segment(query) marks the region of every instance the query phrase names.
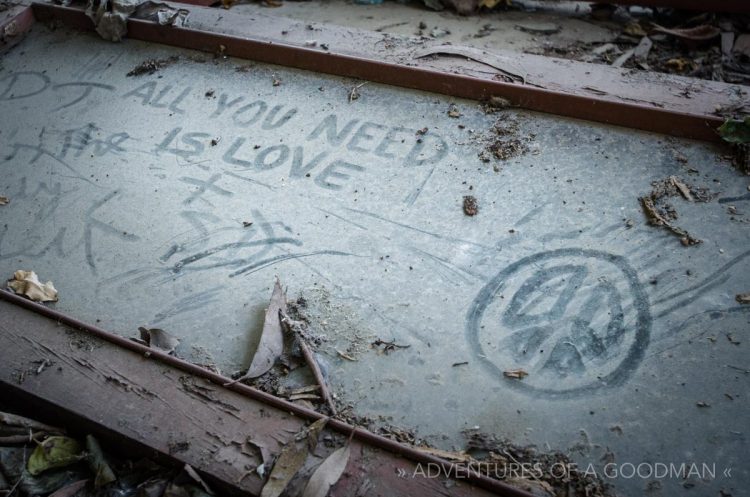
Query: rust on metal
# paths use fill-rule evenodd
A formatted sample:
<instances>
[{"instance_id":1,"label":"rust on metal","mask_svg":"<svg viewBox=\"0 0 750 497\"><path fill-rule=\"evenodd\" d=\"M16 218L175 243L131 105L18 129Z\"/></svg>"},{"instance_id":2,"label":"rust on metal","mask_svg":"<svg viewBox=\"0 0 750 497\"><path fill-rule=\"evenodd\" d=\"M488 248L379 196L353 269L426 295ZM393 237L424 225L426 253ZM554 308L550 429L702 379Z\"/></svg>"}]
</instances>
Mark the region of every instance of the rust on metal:
<instances>
[{"instance_id":1,"label":"rust on metal","mask_svg":"<svg viewBox=\"0 0 750 497\"><path fill-rule=\"evenodd\" d=\"M715 130L724 121L717 116L699 115L660 107L567 93L525 85L474 77L358 56L289 45L273 40L260 39L248 34L241 36L190 28L165 27L149 21L130 19L128 23L128 36L134 39L214 53L222 46L222 54L231 56L340 76L358 78L381 83L481 101L493 95L507 98L515 107L602 123L621 126L675 136L717 142L721 140ZM36 17L41 20L57 19L70 26L80 29L93 29L92 23L81 8L34 3L33 7Z\"/></svg>"}]
</instances>

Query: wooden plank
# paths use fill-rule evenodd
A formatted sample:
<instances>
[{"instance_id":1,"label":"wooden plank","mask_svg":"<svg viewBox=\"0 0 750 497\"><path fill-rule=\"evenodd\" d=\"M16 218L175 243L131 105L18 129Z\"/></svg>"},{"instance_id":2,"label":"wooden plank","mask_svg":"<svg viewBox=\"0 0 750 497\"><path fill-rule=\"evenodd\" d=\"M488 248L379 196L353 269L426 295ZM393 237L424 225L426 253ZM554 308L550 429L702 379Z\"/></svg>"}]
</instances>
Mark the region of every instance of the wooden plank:
<instances>
[{"instance_id":1,"label":"wooden plank","mask_svg":"<svg viewBox=\"0 0 750 497\"><path fill-rule=\"evenodd\" d=\"M158 361L151 355L124 349L83 331L79 331L0 299L0 391L5 395L14 392L47 405L51 404L107 432L115 433L163 455L194 466L223 488L233 488L248 495L258 495L264 482L252 469L261 463L259 456L245 454L241 449L247 438L265 446L274 457L285 443L307 423L304 419ZM354 439L351 458L344 475L334 489L333 495L350 495L358 489L367 487L368 495L406 496L447 494L445 480L415 475L417 464ZM462 482L452 488L450 495L484 496L494 494ZM334 450L320 443L311 464ZM328 429L325 434L343 443L347 438ZM47 366L38 372L41 361L47 361Z\"/></svg>"}]
</instances>

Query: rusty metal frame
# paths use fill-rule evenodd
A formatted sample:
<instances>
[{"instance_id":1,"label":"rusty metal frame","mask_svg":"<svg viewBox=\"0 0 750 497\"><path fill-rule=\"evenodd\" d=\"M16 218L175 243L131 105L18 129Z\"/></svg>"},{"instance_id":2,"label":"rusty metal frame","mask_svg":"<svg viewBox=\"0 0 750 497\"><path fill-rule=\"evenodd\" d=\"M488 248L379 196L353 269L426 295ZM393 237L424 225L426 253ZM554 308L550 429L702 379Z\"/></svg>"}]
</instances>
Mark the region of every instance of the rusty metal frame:
<instances>
[{"instance_id":1,"label":"rusty metal frame","mask_svg":"<svg viewBox=\"0 0 750 497\"><path fill-rule=\"evenodd\" d=\"M713 142L721 141L715 130L724 122L722 118L706 113L694 113L627 100L577 94L462 74L383 60L373 56L360 56L294 45L281 38L270 41L253 35L250 27L240 35L183 27L166 27L147 20L129 19L128 24L128 38L215 53L221 46L225 55L340 76L358 78L375 82L481 101L491 96L502 96L517 107L546 113L674 136ZM30 7L36 20L61 22L76 29L93 30L93 23L85 14L83 7L54 5L49 3L32 3ZM628 3L660 3L688 5L691 0L628 0ZM721 6L742 7L742 11L750 11L750 1L743 7L732 0L726 0ZM191 3L204 5L211 0L187 0ZM28 18L29 12L25 9L19 17ZM203 7L187 6L194 9L207 9Z\"/></svg>"}]
</instances>

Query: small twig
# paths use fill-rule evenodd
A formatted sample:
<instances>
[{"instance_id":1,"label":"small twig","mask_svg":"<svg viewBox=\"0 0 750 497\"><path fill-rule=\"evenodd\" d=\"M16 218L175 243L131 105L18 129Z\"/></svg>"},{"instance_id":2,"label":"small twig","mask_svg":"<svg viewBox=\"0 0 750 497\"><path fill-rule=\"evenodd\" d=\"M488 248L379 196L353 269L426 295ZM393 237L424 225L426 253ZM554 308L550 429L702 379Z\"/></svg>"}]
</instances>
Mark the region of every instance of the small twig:
<instances>
[{"instance_id":1,"label":"small twig","mask_svg":"<svg viewBox=\"0 0 750 497\"><path fill-rule=\"evenodd\" d=\"M366 81L362 83L351 88L348 99L349 103L352 103L353 101L358 99L360 95L358 90L369 82L370 81Z\"/></svg>"},{"instance_id":2,"label":"small twig","mask_svg":"<svg viewBox=\"0 0 750 497\"><path fill-rule=\"evenodd\" d=\"M412 345L401 345L394 342L396 341L385 341L381 339L378 339L372 342L371 346L377 348L375 347L383 346L383 352L387 355L391 351L398 349L405 349L410 347Z\"/></svg>"},{"instance_id":3,"label":"small twig","mask_svg":"<svg viewBox=\"0 0 750 497\"><path fill-rule=\"evenodd\" d=\"M337 349L335 349L338 355L346 360L356 362L357 360L353 357Z\"/></svg>"},{"instance_id":4,"label":"small twig","mask_svg":"<svg viewBox=\"0 0 750 497\"><path fill-rule=\"evenodd\" d=\"M320 388L320 392L327 404L330 410L332 415L336 415L337 411L332 397L325 380L311 350L304 337L299 333L294 333L297 339L304 358L314 377ZM286 326L288 330L294 332L294 330L291 325L292 321L283 310L279 311L281 323Z\"/></svg>"},{"instance_id":5,"label":"small twig","mask_svg":"<svg viewBox=\"0 0 750 497\"><path fill-rule=\"evenodd\" d=\"M22 477L19 477L15 484L13 486L8 492L6 495L6 497L11 497L19 485L22 480Z\"/></svg>"}]
</instances>

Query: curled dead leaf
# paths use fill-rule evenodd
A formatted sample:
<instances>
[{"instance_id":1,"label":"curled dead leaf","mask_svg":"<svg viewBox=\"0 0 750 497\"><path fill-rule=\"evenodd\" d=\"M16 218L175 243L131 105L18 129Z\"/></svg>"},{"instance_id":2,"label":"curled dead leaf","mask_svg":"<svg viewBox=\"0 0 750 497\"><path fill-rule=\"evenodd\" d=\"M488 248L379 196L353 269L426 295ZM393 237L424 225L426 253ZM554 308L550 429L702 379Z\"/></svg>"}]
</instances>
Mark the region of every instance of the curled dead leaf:
<instances>
[{"instance_id":1,"label":"curled dead leaf","mask_svg":"<svg viewBox=\"0 0 750 497\"><path fill-rule=\"evenodd\" d=\"M88 453L87 461L91 469L95 476L94 487L99 488L116 480L116 476L107 462L103 452L97 440L91 435L87 435L86 440L86 449Z\"/></svg>"},{"instance_id":2,"label":"curled dead leaf","mask_svg":"<svg viewBox=\"0 0 750 497\"><path fill-rule=\"evenodd\" d=\"M54 302L58 300L58 293L51 281L42 284L34 271L17 270L14 274L13 279L8 280L7 287L17 294L22 295L36 302Z\"/></svg>"},{"instance_id":3,"label":"curled dead leaf","mask_svg":"<svg viewBox=\"0 0 750 497\"><path fill-rule=\"evenodd\" d=\"M522 379L526 377L529 373L524 370L520 368L509 370L502 372L505 377L516 379Z\"/></svg>"},{"instance_id":4,"label":"curled dead leaf","mask_svg":"<svg viewBox=\"0 0 750 497\"><path fill-rule=\"evenodd\" d=\"M310 451L315 449L320 432L327 422L329 418L322 418L302 429L282 449L261 492L260 497L278 497L286 488L292 479L304 464Z\"/></svg>"},{"instance_id":5,"label":"curled dead leaf","mask_svg":"<svg viewBox=\"0 0 750 497\"><path fill-rule=\"evenodd\" d=\"M283 351L283 333L279 313L286 310L286 296L282 288L280 281L277 279L275 283L270 302L265 314L264 324L259 344L250 366L245 376L247 378L254 378L260 376L270 370L281 355Z\"/></svg>"},{"instance_id":6,"label":"curled dead leaf","mask_svg":"<svg viewBox=\"0 0 750 497\"><path fill-rule=\"evenodd\" d=\"M139 327L140 337L149 347L156 349L168 354L172 354L180 343L179 339L170 334L163 329Z\"/></svg>"}]
</instances>

